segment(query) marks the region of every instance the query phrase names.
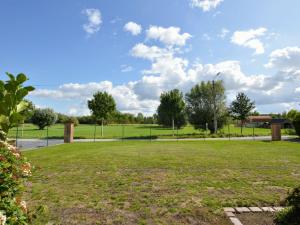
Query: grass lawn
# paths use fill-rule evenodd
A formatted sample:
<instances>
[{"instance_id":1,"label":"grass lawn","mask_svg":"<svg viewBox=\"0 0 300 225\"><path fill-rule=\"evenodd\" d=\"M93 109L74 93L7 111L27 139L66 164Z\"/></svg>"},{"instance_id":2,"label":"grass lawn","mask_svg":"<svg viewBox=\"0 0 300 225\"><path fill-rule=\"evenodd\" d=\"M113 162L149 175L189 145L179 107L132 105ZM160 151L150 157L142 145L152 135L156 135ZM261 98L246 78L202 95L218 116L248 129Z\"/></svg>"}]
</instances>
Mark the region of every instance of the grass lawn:
<instances>
[{"instance_id":1,"label":"grass lawn","mask_svg":"<svg viewBox=\"0 0 300 225\"><path fill-rule=\"evenodd\" d=\"M33 174L28 183L25 197L31 209L35 209L39 206L47 206L49 210L35 220L33 224L45 224L49 221L59 224L183 224L226 225L230 224L222 214L222 207L229 206L260 206L279 205L280 199L286 196L287 190L300 184L300 144L288 142L249 142L243 141L219 142L153 142L134 141L130 142L98 143L79 143L63 145L30 151L24 153L35 167Z\"/></svg>"},{"instance_id":2,"label":"grass lawn","mask_svg":"<svg viewBox=\"0 0 300 225\"><path fill-rule=\"evenodd\" d=\"M104 138L134 138L149 137L150 135L154 138L172 138L173 131L169 128L164 128L157 125L110 125L104 127ZM21 125L18 129L19 130L18 135L19 138L45 138L47 134L47 130L38 130L37 127L31 124L25 124L23 128ZM75 138L94 138L94 125L80 125L75 128L74 134ZM178 136L183 138L188 137L198 137L206 133L203 131L196 130L191 126L187 126L182 129L178 130ZM57 124L50 127L48 131L49 138L63 138L64 130L64 124ZM233 125L230 125L228 130L228 126L225 127L219 132L227 134L230 133L231 135L235 136L240 134L240 128ZM254 134L257 136L264 136L271 135L271 130L263 128L254 128ZM253 134L253 128L244 128L243 134L245 135L252 136ZM101 138L101 127L97 125L96 134L96 138ZM16 137L16 128L13 128L9 135L12 139ZM281 130L284 135L288 134L288 130ZM175 137L177 134L177 129L175 132Z\"/></svg>"}]
</instances>

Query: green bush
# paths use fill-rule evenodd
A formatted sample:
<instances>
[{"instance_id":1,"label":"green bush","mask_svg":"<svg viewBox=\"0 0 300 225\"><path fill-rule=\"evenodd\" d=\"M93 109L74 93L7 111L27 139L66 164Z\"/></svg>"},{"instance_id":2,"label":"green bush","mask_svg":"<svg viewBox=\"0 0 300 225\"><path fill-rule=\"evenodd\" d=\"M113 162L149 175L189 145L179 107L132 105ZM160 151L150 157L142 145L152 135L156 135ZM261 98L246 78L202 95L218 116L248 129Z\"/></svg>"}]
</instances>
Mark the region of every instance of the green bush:
<instances>
[{"instance_id":1,"label":"green bush","mask_svg":"<svg viewBox=\"0 0 300 225\"><path fill-rule=\"evenodd\" d=\"M75 127L79 125L79 122L77 118L75 117L66 117L63 122L66 124L67 123L73 123Z\"/></svg>"},{"instance_id":2,"label":"green bush","mask_svg":"<svg viewBox=\"0 0 300 225\"><path fill-rule=\"evenodd\" d=\"M278 225L299 225L300 223L300 186L296 188L290 193L289 194L285 201L288 208L280 212L276 215L275 222Z\"/></svg>"},{"instance_id":3,"label":"green bush","mask_svg":"<svg viewBox=\"0 0 300 225\"><path fill-rule=\"evenodd\" d=\"M293 124L295 128L296 133L299 137L300 135L300 112L298 112L296 116L294 118Z\"/></svg>"},{"instance_id":4,"label":"green bush","mask_svg":"<svg viewBox=\"0 0 300 225\"><path fill-rule=\"evenodd\" d=\"M31 166L16 148L4 142L0 142L0 218L1 224L29 224L27 212L26 202L21 199L22 195L23 185L26 178L31 175Z\"/></svg>"},{"instance_id":5,"label":"green bush","mask_svg":"<svg viewBox=\"0 0 300 225\"><path fill-rule=\"evenodd\" d=\"M32 117L32 122L33 124L38 126L40 130L43 130L46 126L50 126L56 123L57 119L57 115L52 109L46 108L48 109L36 109Z\"/></svg>"}]
</instances>

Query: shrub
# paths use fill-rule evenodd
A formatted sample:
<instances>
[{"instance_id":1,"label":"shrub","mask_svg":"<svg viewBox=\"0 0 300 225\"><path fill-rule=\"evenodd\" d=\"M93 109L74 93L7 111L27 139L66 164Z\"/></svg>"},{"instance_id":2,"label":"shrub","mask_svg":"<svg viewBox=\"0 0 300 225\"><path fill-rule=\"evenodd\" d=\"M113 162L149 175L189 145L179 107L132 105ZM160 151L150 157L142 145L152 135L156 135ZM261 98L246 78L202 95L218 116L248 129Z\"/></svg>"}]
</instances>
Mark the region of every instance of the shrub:
<instances>
[{"instance_id":1,"label":"shrub","mask_svg":"<svg viewBox=\"0 0 300 225\"><path fill-rule=\"evenodd\" d=\"M26 178L31 175L31 166L16 148L6 143L1 141L0 144L0 208L0 218L1 224L28 224L29 222L27 211L26 202L21 199L22 196L23 184Z\"/></svg>"},{"instance_id":2,"label":"shrub","mask_svg":"<svg viewBox=\"0 0 300 225\"><path fill-rule=\"evenodd\" d=\"M294 116L293 124L295 128L296 133L299 137L300 135L300 113L299 111L295 117Z\"/></svg>"},{"instance_id":3,"label":"shrub","mask_svg":"<svg viewBox=\"0 0 300 225\"><path fill-rule=\"evenodd\" d=\"M69 117L65 118L63 122L66 123L73 123L75 127L79 125L79 122L77 118L75 117Z\"/></svg>"},{"instance_id":4,"label":"shrub","mask_svg":"<svg viewBox=\"0 0 300 225\"><path fill-rule=\"evenodd\" d=\"M296 188L291 192L289 194L285 201L287 206L290 206L277 214L275 219L275 223L278 225L299 225L300 223L300 186Z\"/></svg>"},{"instance_id":5,"label":"shrub","mask_svg":"<svg viewBox=\"0 0 300 225\"><path fill-rule=\"evenodd\" d=\"M80 124L95 124L95 118L94 118L91 116L80 116L82 117L77 117Z\"/></svg>"},{"instance_id":6,"label":"shrub","mask_svg":"<svg viewBox=\"0 0 300 225\"><path fill-rule=\"evenodd\" d=\"M32 122L33 124L38 126L40 130L43 130L46 126L50 126L54 124L57 120L57 115L52 109L48 109L48 108L46 109L36 109L32 117Z\"/></svg>"}]
</instances>

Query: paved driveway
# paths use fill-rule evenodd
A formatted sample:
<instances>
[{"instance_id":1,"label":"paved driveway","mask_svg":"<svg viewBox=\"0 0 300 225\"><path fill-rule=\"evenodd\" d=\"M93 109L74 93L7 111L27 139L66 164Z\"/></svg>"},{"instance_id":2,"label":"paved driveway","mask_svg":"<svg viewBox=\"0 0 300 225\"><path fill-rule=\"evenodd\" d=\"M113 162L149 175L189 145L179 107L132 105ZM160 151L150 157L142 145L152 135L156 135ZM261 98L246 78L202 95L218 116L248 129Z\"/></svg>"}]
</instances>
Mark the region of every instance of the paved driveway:
<instances>
[{"instance_id":1,"label":"paved driveway","mask_svg":"<svg viewBox=\"0 0 300 225\"><path fill-rule=\"evenodd\" d=\"M22 150L38 149L38 148L50 146L61 144L63 144L63 140L61 139L49 139L47 144L47 140L41 139L19 139L17 143L18 148Z\"/></svg>"},{"instance_id":2,"label":"paved driveway","mask_svg":"<svg viewBox=\"0 0 300 225\"><path fill-rule=\"evenodd\" d=\"M224 140L230 141L228 140L237 141L252 141L250 140L259 141L270 141L272 137L266 136L261 136L257 137L233 137L229 139L230 138L198 138L176 139L151 139L153 140L147 139L95 139L97 140L91 139L75 139L74 142L105 142L126 141L178 141L226 141ZM47 140L41 139L19 139L17 144L19 148L23 151L25 150L36 149L43 147L51 146L60 144L64 144L62 139L49 139L47 145ZM291 140L295 139L295 136L284 136L283 135L282 140Z\"/></svg>"}]
</instances>

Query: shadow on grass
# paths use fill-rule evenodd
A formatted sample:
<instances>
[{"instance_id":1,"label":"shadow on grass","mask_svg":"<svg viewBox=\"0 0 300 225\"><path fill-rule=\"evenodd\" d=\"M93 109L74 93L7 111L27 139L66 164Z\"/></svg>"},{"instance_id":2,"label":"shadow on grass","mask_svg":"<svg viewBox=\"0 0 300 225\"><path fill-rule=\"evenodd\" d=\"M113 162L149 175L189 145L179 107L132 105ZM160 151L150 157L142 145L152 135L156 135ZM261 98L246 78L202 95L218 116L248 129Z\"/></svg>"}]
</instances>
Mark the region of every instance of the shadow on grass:
<instances>
[{"instance_id":1,"label":"shadow on grass","mask_svg":"<svg viewBox=\"0 0 300 225\"><path fill-rule=\"evenodd\" d=\"M144 139L148 140L157 139L160 137L158 136L152 136L148 135L150 136L139 136L125 137L119 139L124 140L137 140L141 139L140 140Z\"/></svg>"}]
</instances>

